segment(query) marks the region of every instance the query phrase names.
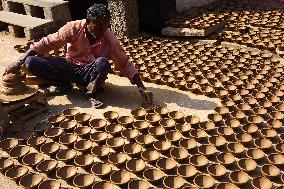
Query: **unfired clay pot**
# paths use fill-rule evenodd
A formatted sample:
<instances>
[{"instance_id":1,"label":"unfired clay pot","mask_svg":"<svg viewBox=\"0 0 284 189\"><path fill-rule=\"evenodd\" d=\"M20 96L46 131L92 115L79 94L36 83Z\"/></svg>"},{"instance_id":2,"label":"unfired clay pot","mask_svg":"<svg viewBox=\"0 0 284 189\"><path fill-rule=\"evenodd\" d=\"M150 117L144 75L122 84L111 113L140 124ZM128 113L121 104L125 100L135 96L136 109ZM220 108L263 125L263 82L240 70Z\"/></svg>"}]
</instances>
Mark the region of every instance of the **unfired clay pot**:
<instances>
[{"instance_id":1,"label":"unfired clay pot","mask_svg":"<svg viewBox=\"0 0 284 189\"><path fill-rule=\"evenodd\" d=\"M143 180L140 180L137 179L130 181L128 185L128 189L138 189L136 188L143 189L150 189L150 185L147 181Z\"/></svg>"},{"instance_id":2,"label":"unfired clay pot","mask_svg":"<svg viewBox=\"0 0 284 189\"><path fill-rule=\"evenodd\" d=\"M118 185L122 185L128 183L130 181L131 177L131 176L130 172L122 170L118 170L120 171L116 171L111 174L110 179L112 182Z\"/></svg>"},{"instance_id":3,"label":"unfired clay pot","mask_svg":"<svg viewBox=\"0 0 284 189\"><path fill-rule=\"evenodd\" d=\"M132 160L128 160L126 163L126 166L127 170L131 171L129 172L133 172L135 173L143 171L145 169L146 165L145 161L141 159L130 159Z\"/></svg>"},{"instance_id":4,"label":"unfired clay pot","mask_svg":"<svg viewBox=\"0 0 284 189\"><path fill-rule=\"evenodd\" d=\"M101 145L103 146L97 145L99 146L94 146L91 151L92 154L97 157L103 157L107 156L110 152L110 147L109 147L105 145Z\"/></svg>"},{"instance_id":5,"label":"unfired clay pot","mask_svg":"<svg viewBox=\"0 0 284 189\"><path fill-rule=\"evenodd\" d=\"M248 183L248 182L250 179L249 175L246 173L242 171L233 171L235 172L231 172L229 175L229 178L231 182L237 185L241 185L240 186L245 184Z\"/></svg>"},{"instance_id":6,"label":"unfired clay pot","mask_svg":"<svg viewBox=\"0 0 284 189\"><path fill-rule=\"evenodd\" d=\"M143 177L150 182L152 182L153 183L158 181L162 179L162 178L165 174L160 170L155 168L148 168L150 169L146 169L143 173Z\"/></svg>"},{"instance_id":7,"label":"unfired clay pot","mask_svg":"<svg viewBox=\"0 0 284 189\"><path fill-rule=\"evenodd\" d=\"M108 111L104 113L104 115L105 119L112 123L112 122L116 122L118 117L119 117L119 116L118 112L114 111Z\"/></svg>"},{"instance_id":8,"label":"unfired clay pot","mask_svg":"<svg viewBox=\"0 0 284 189\"><path fill-rule=\"evenodd\" d=\"M51 172L54 171L58 164L59 163L55 160L45 160L41 162L36 166L36 170L39 172L41 172L46 173L46 174Z\"/></svg>"},{"instance_id":9,"label":"unfired clay pot","mask_svg":"<svg viewBox=\"0 0 284 189\"><path fill-rule=\"evenodd\" d=\"M61 185L61 183L55 180L47 180L43 181L43 182L39 184L38 189L60 189Z\"/></svg>"},{"instance_id":10,"label":"unfired clay pot","mask_svg":"<svg viewBox=\"0 0 284 189\"><path fill-rule=\"evenodd\" d=\"M43 159L43 155L39 153L30 153L26 155L25 155L22 160L23 164L24 164L28 166L35 166L40 163Z\"/></svg>"},{"instance_id":11,"label":"unfired clay pot","mask_svg":"<svg viewBox=\"0 0 284 189\"><path fill-rule=\"evenodd\" d=\"M5 171L14 165L14 161L12 159L8 158L6 158L2 157L1 159L0 157L0 172L4 173Z\"/></svg>"},{"instance_id":12,"label":"unfired clay pot","mask_svg":"<svg viewBox=\"0 0 284 189\"><path fill-rule=\"evenodd\" d=\"M22 177L19 183L19 185L25 188L33 188L39 185L43 179L43 176L42 176L38 174L37 174L32 173L28 174Z\"/></svg>"},{"instance_id":13,"label":"unfired clay pot","mask_svg":"<svg viewBox=\"0 0 284 189\"><path fill-rule=\"evenodd\" d=\"M95 175L102 176L108 175L112 170L112 166L110 164L99 162L95 162L97 163L94 163L91 170Z\"/></svg>"},{"instance_id":14,"label":"unfired clay pot","mask_svg":"<svg viewBox=\"0 0 284 189\"><path fill-rule=\"evenodd\" d=\"M252 186L257 189L263 189L261 188L271 189L273 187L273 183L268 179L264 177L258 177L254 178L251 182Z\"/></svg>"},{"instance_id":15,"label":"unfired clay pot","mask_svg":"<svg viewBox=\"0 0 284 189\"><path fill-rule=\"evenodd\" d=\"M177 176L166 176L163 180L163 185L165 188L172 189L177 189L182 187L186 182L186 180L181 177Z\"/></svg>"},{"instance_id":16,"label":"unfired clay pot","mask_svg":"<svg viewBox=\"0 0 284 189\"><path fill-rule=\"evenodd\" d=\"M63 149L65 150L61 150L56 154L56 158L61 161L68 161L72 159L76 156L77 152L75 150L71 149Z\"/></svg>"},{"instance_id":17,"label":"unfired clay pot","mask_svg":"<svg viewBox=\"0 0 284 189\"><path fill-rule=\"evenodd\" d=\"M28 173L29 170L28 167L20 165L14 165L5 172L5 176L11 179L16 181L27 173Z\"/></svg>"},{"instance_id":18,"label":"unfired clay pot","mask_svg":"<svg viewBox=\"0 0 284 189\"><path fill-rule=\"evenodd\" d=\"M212 178L212 177L205 175L199 175L195 177L194 180L195 185L201 188L209 188L213 187L216 182L215 179Z\"/></svg>"},{"instance_id":19,"label":"unfired clay pot","mask_svg":"<svg viewBox=\"0 0 284 189\"><path fill-rule=\"evenodd\" d=\"M56 172L56 177L64 180L69 180L73 178L77 173L77 168L74 166L66 166L59 168Z\"/></svg>"},{"instance_id":20,"label":"unfired clay pot","mask_svg":"<svg viewBox=\"0 0 284 189\"><path fill-rule=\"evenodd\" d=\"M95 176L91 174L79 174L77 175L73 178L73 182L74 186L81 188L85 188L89 187L93 184L95 180Z\"/></svg>"},{"instance_id":21,"label":"unfired clay pot","mask_svg":"<svg viewBox=\"0 0 284 189\"><path fill-rule=\"evenodd\" d=\"M198 172L196 168L194 168L196 167L190 164L183 164L181 165L177 168L177 174L182 177L189 178L195 176Z\"/></svg>"}]
</instances>

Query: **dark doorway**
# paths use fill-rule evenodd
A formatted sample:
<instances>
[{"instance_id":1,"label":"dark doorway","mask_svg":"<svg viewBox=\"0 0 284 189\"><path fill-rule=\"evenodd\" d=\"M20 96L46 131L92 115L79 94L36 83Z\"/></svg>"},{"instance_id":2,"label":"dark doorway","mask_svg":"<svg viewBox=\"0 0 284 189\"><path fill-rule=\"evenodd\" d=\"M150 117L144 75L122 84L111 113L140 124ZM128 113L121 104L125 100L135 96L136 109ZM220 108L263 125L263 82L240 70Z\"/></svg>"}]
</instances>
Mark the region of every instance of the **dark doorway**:
<instances>
[{"instance_id":1,"label":"dark doorway","mask_svg":"<svg viewBox=\"0 0 284 189\"><path fill-rule=\"evenodd\" d=\"M69 3L69 7L71 12L72 20L86 19L86 13L87 9L95 3L99 3L103 4L107 6L107 0L84 0L80 1L76 0L67 0Z\"/></svg>"},{"instance_id":2,"label":"dark doorway","mask_svg":"<svg viewBox=\"0 0 284 189\"><path fill-rule=\"evenodd\" d=\"M164 26L164 22L168 20L173 17L176 13L176 0L139 0L138 3L139 14L139 18L140 32L144 32L156 34L160 34L161 30Z\"/></svg>"}]
</instances>

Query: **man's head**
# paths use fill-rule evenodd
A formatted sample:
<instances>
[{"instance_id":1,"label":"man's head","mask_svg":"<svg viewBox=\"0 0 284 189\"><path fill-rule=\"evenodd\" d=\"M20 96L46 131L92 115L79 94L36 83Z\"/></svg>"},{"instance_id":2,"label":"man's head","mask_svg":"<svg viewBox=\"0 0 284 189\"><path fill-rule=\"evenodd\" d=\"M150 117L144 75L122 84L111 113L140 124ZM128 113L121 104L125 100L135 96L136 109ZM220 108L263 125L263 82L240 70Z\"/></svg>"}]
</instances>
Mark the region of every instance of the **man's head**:
<instances>
[{"instance_id":1,"label":"man's head","mask_svg":"<svg viewBox=\"0 0 284 189\"><path fill-rule=\"evenodd\" d=\"M87 11L87 15L86 20L87 24L87 28L90 33L97 38L100 38L106 31L110 26L110 22L111 16L110 12L106 6L102 4L94 4L94 5L90 7Z\"/></svg>"}]
</instances>

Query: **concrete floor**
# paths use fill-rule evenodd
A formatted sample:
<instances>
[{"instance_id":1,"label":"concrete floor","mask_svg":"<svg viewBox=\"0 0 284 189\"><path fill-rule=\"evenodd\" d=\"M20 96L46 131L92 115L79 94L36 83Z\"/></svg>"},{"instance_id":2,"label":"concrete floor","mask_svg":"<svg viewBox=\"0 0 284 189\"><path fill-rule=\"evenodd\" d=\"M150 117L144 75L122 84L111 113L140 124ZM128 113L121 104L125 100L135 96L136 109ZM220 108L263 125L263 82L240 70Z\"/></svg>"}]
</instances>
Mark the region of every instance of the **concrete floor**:
<instances>
[{"instance_id":1,"label":"concrete floor","mask_svg":"<svg viewBox=\"0 0 284 189\"><path fill-rule=\"evenodd\" d=\"M119 112L120 115L130 115L130 110L140 107L142 103L142 99L137 89L137 87L132 85L127 78L123 78L115 75L110 75L106 83L104 95L104 99L106 106L102 109L93 109L80 91L75 89L71 92L65 95L48 98L48 102L50 106L48 111L45 113L37 116L28 122L28 125L32 125L48 117L48 116L60 113L64 108L74 107L78 108L81 112L85 112L90 114L95 118L102 117L105 111L113 110ZM209 113L213 112L214 108L221 105L220 100L218 99L213 99L203 96L195 95L189 92L182 91L165 86L158 85L150 83L145 83L146 87L153 92L155 105L162 105L166 106L171 110L178 110L182 111L187 115L195 115L199 116L201 120L206 120ZM18 44L24 44L27 42L25 39L15 38L4 33L0 33L0 42L1 40L0 50L2 55L0 58L0 74L3 73L6 66L16 60L22 55L12 48ZM0 189L15 189L20 188L15 182L7 179L0 173Z\"/></svg>"}]
</instances>

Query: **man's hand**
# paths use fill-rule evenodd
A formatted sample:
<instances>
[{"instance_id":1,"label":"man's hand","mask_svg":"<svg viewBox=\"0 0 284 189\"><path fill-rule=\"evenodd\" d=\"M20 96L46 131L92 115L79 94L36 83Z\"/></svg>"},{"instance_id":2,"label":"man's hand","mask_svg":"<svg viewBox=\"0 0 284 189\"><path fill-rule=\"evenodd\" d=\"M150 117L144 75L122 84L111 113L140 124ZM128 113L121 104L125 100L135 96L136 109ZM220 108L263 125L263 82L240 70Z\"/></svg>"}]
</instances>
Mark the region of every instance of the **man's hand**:
<instances>
[{"instance_id":1,"label":"man's hand","mask_svg":"<svg viewBox=\"0 0 284 189\"><path fill-rule=\"evenodd\" d=\"M139 91L141 95L147 104L151 105L152 103L153 105L153 95L151 91L141 88L139 88Z\"/></svg>"},{"instance_id":2,"label":"man's hand","mask_svg":"<svg viewBox=\"0 0 284 189\"><path fill-rule=\"evenodd\" d=\"M21 61L16 61L18 62L15 62L7 66L7 69L6 67L5 71L3 75L5 75L11 73L16 73L20 71L22 63Z\"/></svg>"}]
</instances>

